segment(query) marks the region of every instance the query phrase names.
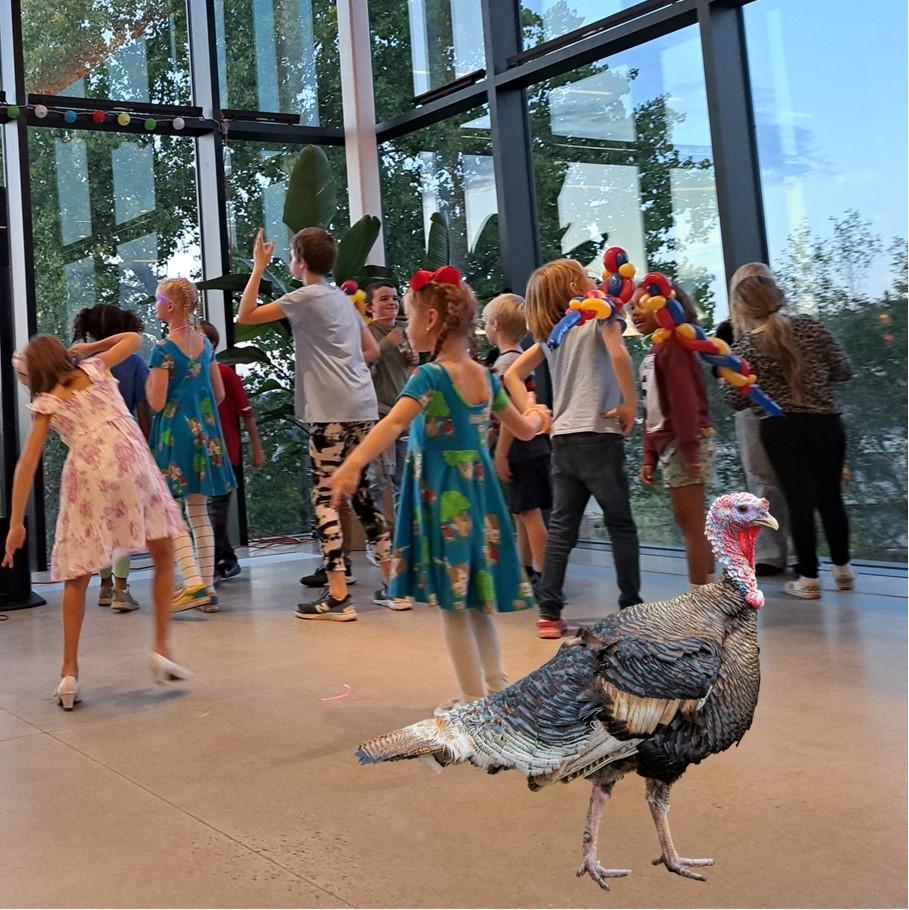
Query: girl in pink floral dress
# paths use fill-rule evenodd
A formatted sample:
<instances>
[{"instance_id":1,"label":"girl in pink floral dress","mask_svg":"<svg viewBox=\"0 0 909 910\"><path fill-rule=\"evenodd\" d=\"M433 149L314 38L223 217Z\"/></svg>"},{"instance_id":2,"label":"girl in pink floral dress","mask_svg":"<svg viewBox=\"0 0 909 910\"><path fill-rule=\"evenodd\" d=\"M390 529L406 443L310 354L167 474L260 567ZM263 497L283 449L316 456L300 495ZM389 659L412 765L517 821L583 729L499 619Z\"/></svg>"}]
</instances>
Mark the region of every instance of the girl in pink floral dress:
<instances>
[{"instance_id":1,"label":"girl in pink floral dress","mask_svg":"<svg viewBox=\"0 0 909 910\"><path fill-rule=\"evenodd\" d=\"M17 372L32 392L33 425L15 471L10 522L3 565L8 567L25 540L24 515L28 497L49 429L56 431L69 449L61 480L61 501L51 562L51 580L64 582L63 605L64 650L61 679L53 694L64 709L70 710L79 699L78 643L85 610L86 590L92 575L125 553L148 549L154 563L155 632L151 666L158 682L189 678L189 672L171 660L168 636L173 579L173 546L170 538L185 531L180 511L172 498L137 425L126 408L109 369L139 349L142 340L138 333L122 333L94 343L77 345L69 351L54 337L37 335L16 359Z\"/></svg>"}]
</instances>

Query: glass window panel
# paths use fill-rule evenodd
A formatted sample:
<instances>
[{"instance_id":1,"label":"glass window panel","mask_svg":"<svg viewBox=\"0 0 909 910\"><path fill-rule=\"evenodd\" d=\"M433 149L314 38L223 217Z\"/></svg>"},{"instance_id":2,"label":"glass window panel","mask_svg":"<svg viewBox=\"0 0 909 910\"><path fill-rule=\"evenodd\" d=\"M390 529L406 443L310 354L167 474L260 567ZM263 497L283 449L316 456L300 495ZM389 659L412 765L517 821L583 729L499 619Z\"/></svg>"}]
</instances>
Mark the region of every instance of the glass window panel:
<instances>
[{"instance_id":1,"label":"glass window panel","mask_svg":"<svg viewBox=\"0 0 909 910\"><path fill-rule=\"evenodd\" d=\"M298 425L290 419L268 416L281 408L293 405L294 348L292 342L275 330L269 330L252 342L268 356L270 363L239 366L238 371L254 407L267 461L266 467L254 472L246 463L246 501L250 536L254 538L306 532L312 529L311 486L306 439ZM268 275L281 288L289 287L291 277L288 266L291 233L282 220L288 177L301 147L251 142L232 142L226 149L228 216L234 271L249 271L252 242L257 229L264 225L268 238L276 240L276 251ZM334 173L339 209L329 228L337 238L349 227L345 154L342 147L324 148Z\"/></svg>"},{"instance_id":2,"label":"glass window panel","mask_svg":"<svg viewBox=\"0 0 909 910\"><path fill-rule=\"evenodd\" d=\"M849 436L848 466L853 480L843 488L850 516L853 551L861 557L905 561L906 557L906 376L907 99L905 81L889 75L906 70L906 5L895 0L882 0L854 33L841 28L855 9L843 0L759 0L744 7L749 64L770 262L793 308L818 318L838 339L853 361L855 377L841 386L840 398ZM886 66L850 66L818 66L818 60L885 60Z\"/></svg>"},{"instance_id":3,"label":"glass window panel","mask_svg":"<svg viewBox=\"0 0 909 910\"><path fill-rule=\"evenodd\" d=\"M297 114L302 124L313 126L341 126L343 122L336 4L327 0L215 0L215 10L221 101L224 108Z\"/></svg>"},{"instance_id":4,"label":"glass window panel","mask_svg":"<svg viewBox=\"0 0 909 910\"><path fill-rule=\"evenodd\" d=\"M500 292L503 286L499 250L496 195L488 128L478 128L477 124L488 123L488 109L484 106L380 146L386 260L403 282L424 263L431 215L438 210L448 221L452 264L459 267L481 300Z\"/></svg>"},{"instance_id":5,"label":"glass window panel","mask_svg":"<svg viewBox=\"0 0 909 910\"><path fill-rule=\"evenodd\" d=\"M652 269L665 272L693 294L708 328L728 311L699 33L693 26L527 89L542 247L544 262L570 254L598 278L603 270L601 255L608 244L624 246L640 274ZM653 492L633 484L632 499L642 542L677 543L681 540L674 523L667 521L667 504L662 491ZM740 476L735 442L720 444L716 490ZM720 401L713 386L708 386L713 397L711 410L724 440L735 440L730 414ZM587 536L603 536L602 515L596 506L589 507L583 532ZM643 357L644 343L631 332L626 340L636 364ZM630 476L636 476L639 446L628 446Z\"/></svg>"},{"instance_id":6,"label":"glass window panel","mask_svg":"<svg viewBox=\"0 0 909 910\"><path fill-rule=\"evenodd\" d=\"M115 4L99 0L70 0L64 5L50 5L42 0L22 0L22 25L26 87L29 92L85 98L104 98L168 104L189 104L191 96L186 6L182 0L124 0Z\"/></svg>"},{"instance_id":7,"label":"glass window panel","mask_svg":"<svg viewBox=\"0 0 909 910\"><path fill-rule=\"evenodd\" d=\"M85 141L80 138L73 138L66 132L63 137L54 139L54 152L56 168L56 184L60 230L59 234L63 244L67 245L91 236L92 225L88 175L87 151Z\"/></svg>"},{"instance_id":8,"label":"glass window panel","mask_svg":"<svg viewBox=\"0 0 909 910\"><path fill-rule=\"evenodd\" d=\"M196 199L194 139L154 135L125 138L114 133L86 132L73 139L71 132L38 126L29 130L33 253L36 267L37 330L50 333L66 341L71 340L73 319L81 308L99 303L115 303L137 309L151 338L159 336L159 328L154 315L154 286L162 277L183 275L197 281L201 276L199 231ZM48 544L52 543L59 489L59 475L65 453L63 446L51 441L43 461ZM137 189L116 169L118 151L126 146L134 149L135 160L152 164L139 179L141 206L133 200Z\"/></svg>"},{"instance_id":9,"label":"glass window panel","mask_svg":"<svg viewBox=\"0 0 909 910\"><path fill-rule=\"evenodd\" d=\"M369 4L377 117L382 121L411 108L414 97L474 71L485 67L481 0L372 0Z\"/></svg>"},{"instance_id":10,"label":"glass window panel","mask_svg":"<svg viewBox=\"0 0 909 910\"><path fill-rule=\"evenodd\" d=\"M129 221L145 213L154 211L156 206L155 197L154 152L152 145L135 143L125 140L112 150L112 164L115 220L117 224Z\"/></svg>"},{"instance_id":11,"label":"glass window panel","mask_svg":"<svg viewBox=\"0 0 909 910\"><path fill-rule=\"evenodd\" d=\"M626 9L634 6L641 0L521 0L521 9L524 47L529 48L558 37Z\"/></svg>"}]
</instances>

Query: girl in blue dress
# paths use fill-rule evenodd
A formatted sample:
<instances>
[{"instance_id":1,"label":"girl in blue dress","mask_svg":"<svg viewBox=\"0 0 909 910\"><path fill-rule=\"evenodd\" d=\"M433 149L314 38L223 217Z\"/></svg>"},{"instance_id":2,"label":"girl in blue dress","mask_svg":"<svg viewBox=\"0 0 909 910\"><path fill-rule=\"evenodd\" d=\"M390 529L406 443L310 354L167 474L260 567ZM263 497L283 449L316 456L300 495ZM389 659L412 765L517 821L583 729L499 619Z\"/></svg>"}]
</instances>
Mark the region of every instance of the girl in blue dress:
<instances>
[{"instance_id":1,"label":"girl in blue dress","mask_svg":"<svg viewBox=\"0 0 909 910\"><path fill-rule=\"evenodd\" d=\"M175 594L173 608L174 612L199 607L205 612L217 612L217 599L213 593L214 537L208 513L208 498L225 494L235 487L235 478L226 452L217 407L224 398L224 389L211 344L193 321L198 298L195 286L188 279L178 278L161 281L156 292L157 317L168 325L168 336L153 349L146 391L147 402L155 413L149 442L156 461L175 499L184 503L193 539L186 533L175 539L175 555L184 579L184 588Z\"/></svg>"},{"instance_id":2,"label":"girl in blue dress","mask_svg":"<svg viewBox=\"0 0 909 910\"><path fill-rule=\"evenodd\" d=\"M410 435L394 544L394 566L389 591L391 597L411 597L441 608L446 641L462 695L436 710L440 712L498 691L507 685L492 613L525 609L534 602L516 550L511 517L493 468L486 441L491 409L516 437L525 440L549 429L549 410L533 403L522 416L510 402L495 376L471 359L467 351L476 309L474 293L451 265L432 272L420 271L413 276L405 302L408 318L407 334L414 351L431 353L430 361L416 369L389 414L379 422L330 479L335 502L355 491L361 472L410 427Z\"/></svg>"}]
</instances>

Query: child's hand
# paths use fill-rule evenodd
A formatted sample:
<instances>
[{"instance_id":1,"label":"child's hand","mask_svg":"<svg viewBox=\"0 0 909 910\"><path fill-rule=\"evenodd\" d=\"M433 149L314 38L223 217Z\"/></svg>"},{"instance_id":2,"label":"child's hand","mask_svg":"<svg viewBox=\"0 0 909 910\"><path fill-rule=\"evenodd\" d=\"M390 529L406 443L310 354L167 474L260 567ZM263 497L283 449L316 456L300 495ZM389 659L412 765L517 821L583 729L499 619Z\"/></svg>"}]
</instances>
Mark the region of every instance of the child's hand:
<instances>
[{"instance_id":1,"label":"child's hand","mask_svg":"<svg viewBox=\"0 0 909 910\"><path fill-rule=\"evenodd\" d=\"M263 467L266 461L264 453L260 446L253 449L251 456L251 467L257 470Z\"/></svg>"},{"instance_id":2,"label":"child's hand","mask_svg":"<svg viewBox=\"0 0 909 910\"><path fill-rule=\"evenodd\" d=\"M2 567L7 568L12 568L14 555L24 544L26 537L25 525L19 524L10 526L5 546L5 555L2 563Z\"/></svg>"},{"instance_id":3,"label":"child's hand","mask_svg":"<svg viewBox=\"0 0 909 910\"><path fill-rule=\"evenodd\" d=\"M264 229L260 228L256 235L253 251L253 257L256 269L263 272L266 269L274 255L276 244L275 240L266 242L264 238Z\"/></svg>"},{"instance_id":4,"label":"child's hand","mask_svg":"<svg viewBox=\"0 0 909 910\"><path fill-rule=\"evenodd\" d=\"M648 486L653 485L653 466L645 464L640 467L640 480L643 485Z\"/></svg>"},{"instance_id":5,"label":"child's hand","mask_svg":"<svg viewBox=\"0 0 909 910\"><path fill-rule=\"evenodd\" d=\"M498 451L495 456L494 463L496 473L499 479L503 483L509 483L512 479L512 475L509 469L507 455L503 456L498 454Z\"/></svg>"},{"instance_id":6,"label":"child's hand","mask_svg":"<svg viewBox=\"0 0 909 910\"><path fill-rule=\"evenodd\" d=\"M84 359L91 356L96 352L97 348L94 343L77 343L70 347L69 352L75 359Z\"/></svg>"},{"instance_id":7,"label":"child's hand","mask_svg":"<svg viewBox=\"0 0 909 910\"><path fill-rule=\"evenodd\" d=\"M332 507L336 509L340 506L342 499L346 496L353 495L356 491L359 484L361 471L348 460L347 460L334 472L327 482L332 491L331 502Z\"/></svg>"},{"instance_id":8,"label":"child's hand","mask_svg":"<svg viewBox=\"0 0 909 910\"><path fill-rule=\"evenodd\" d=\"M623 404L601 415L604 419L615 418L619 421L623 436L627 437L633 428L635 419L636 407L634 404Z\"/></svg>"}]
</instances>

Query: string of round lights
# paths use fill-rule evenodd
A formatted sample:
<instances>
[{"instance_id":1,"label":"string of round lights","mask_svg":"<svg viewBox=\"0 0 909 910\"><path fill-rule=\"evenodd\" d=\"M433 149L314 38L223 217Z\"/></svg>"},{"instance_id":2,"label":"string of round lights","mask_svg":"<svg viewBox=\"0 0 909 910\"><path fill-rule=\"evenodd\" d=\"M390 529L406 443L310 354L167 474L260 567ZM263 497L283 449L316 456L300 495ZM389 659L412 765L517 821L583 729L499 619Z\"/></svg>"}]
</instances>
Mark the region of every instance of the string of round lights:
<instances>
[{"instance_id":1,"label":"string of round lights","mask_svg":"<svg viewBox=\"0 0 909 910\"><path fill-rule=\"evenodd\" d=\"M115 122L119 127L126 127L132 124L141 124L144 129L149 132L161 131L169 128L178 133L186 128L186 119L178 115L172 117L140 116L133 115L125 111L112 111L100 109L51 108L41 103L30 105L4 104L0 103L0 115L7 120L15 120L30 112L37 120L45 120L51 114L61 116L66 125L74 125L82 121L89 121L97 126Z\"/></svg>"}]
</instances>

